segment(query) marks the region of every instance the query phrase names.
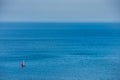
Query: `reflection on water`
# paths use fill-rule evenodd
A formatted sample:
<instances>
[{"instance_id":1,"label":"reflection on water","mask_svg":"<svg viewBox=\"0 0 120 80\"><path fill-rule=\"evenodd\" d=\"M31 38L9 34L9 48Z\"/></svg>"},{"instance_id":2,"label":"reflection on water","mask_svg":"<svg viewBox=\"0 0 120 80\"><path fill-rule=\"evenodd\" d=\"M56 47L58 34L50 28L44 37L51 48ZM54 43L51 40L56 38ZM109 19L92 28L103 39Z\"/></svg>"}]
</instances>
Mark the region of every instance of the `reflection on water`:
<instances>
[{"instance_id":1,"label":"reflection on water","mask_svg":"<svg viewBox=\"0 0 120 80\"><path fill-rule=\"evenodd\" d=\"M95 24L89 23L91 24L71 23L28 23L0 23L1 26L0 31L0 80L57 80L110 80L119 80L120 78L119 76L120 72L119 73L120 62L119 58L120 54L120 31L119 24ZM25 62L25 66L23 70L21 67L21 63L23 59ZM30 26L31 27L26 27L26 26Z\"/></svg>"}]
</instances>

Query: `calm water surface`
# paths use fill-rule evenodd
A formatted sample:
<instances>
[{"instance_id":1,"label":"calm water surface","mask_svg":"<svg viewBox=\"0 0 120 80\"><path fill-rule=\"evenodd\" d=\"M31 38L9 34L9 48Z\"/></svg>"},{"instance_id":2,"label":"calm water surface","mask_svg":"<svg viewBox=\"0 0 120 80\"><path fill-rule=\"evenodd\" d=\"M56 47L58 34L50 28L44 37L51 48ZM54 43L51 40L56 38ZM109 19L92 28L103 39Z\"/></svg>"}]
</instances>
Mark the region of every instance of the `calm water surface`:
<instances>
[{"instance_id":1,"label":"calm water surface","mask_svg":"<svg viewBox=\"0 0 120 80\"><path fill-rule=\"evenodd\" d=\"M120 24L118 23L0 23L0 80L120 80L120 58L119 60L120 54ZM26 65L24 69L21 68L21 61L24 60Z\"/></svg>"}]
</instances>

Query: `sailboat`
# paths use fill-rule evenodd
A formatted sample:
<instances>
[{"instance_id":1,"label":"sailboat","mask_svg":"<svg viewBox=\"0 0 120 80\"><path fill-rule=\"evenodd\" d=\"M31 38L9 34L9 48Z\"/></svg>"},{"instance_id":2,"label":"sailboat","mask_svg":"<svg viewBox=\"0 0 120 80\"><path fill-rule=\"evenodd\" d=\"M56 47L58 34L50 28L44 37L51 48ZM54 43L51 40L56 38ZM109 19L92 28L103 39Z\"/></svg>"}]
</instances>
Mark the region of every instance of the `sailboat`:
<instances>
[{"instance_id":1,"label":"sailboat","mask_svg":"<svg viewBox=\"0 0 120 80\"><path fill-rule=\"evenodd\" d=\"M24 68L25 66L24 60L22 60L21 67Z\"/></svg>"}]
</instances>

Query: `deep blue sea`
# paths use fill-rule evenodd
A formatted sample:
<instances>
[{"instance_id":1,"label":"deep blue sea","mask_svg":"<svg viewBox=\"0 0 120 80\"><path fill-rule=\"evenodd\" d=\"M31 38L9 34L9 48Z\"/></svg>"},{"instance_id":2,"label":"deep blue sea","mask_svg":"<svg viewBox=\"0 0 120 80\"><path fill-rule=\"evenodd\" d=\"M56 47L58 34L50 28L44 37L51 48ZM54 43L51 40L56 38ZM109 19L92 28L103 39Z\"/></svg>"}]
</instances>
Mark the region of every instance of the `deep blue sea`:
<instances>
[{"instance_id":1,"label":"deep blue sea","mask_svg":"<svg viewBox=\"0 0 120 80\"><path fill-rule=\"evenodd\" d=\"M0 25L0 80L120 80L120 23L40 23L10 22L1 22ZM25 66L23 70L21 67L21 63L23 59L25 62Z\"/></svg>"}]
</instances>

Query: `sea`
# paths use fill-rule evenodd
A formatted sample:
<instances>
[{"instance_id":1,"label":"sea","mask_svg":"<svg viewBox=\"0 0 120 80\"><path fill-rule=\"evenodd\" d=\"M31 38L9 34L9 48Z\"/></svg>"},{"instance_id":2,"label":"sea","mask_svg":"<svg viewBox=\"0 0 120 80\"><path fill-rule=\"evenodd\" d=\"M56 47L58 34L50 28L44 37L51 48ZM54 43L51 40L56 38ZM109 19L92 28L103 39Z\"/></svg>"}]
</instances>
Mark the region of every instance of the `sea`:
<instances>
[{"instance_id":1,"label":"sea","mask_svg":"<svg viewBox=\"0 0 120 80\"><path fill-rule=\"evenodd\" d=\"M37 22L0 22L0 80L120 80L120 23L63 23L50 23L45 22L41 23ZM24 59L25 67L21 67L21 64Z\"/></svg>"}]
</instances>

